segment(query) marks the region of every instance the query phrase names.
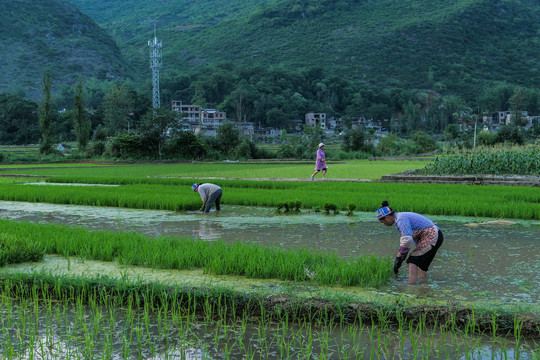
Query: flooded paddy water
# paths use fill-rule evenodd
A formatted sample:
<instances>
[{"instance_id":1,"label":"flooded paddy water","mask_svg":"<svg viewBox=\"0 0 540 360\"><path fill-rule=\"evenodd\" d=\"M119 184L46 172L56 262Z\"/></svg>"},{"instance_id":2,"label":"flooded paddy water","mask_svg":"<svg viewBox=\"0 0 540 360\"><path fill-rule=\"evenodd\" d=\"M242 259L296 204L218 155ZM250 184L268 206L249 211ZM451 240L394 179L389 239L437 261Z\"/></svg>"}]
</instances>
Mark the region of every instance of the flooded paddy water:
<instances>
[{"instance_id":1,"label":"flooded paddy water","mask_svg":"<svg viewBox=\"0 0 540 360\"><path fill-rule=\"evenodd\" d=\"M199 212L175 212L60 205L16 202L0 202L0 218L22 221L75 225L89 228L139 232L154 236L165 235L194 237L210 241L220 239L226 242L243 241L267 246L287 248L303 248L333 252L344 257L373 254L381 256L393 256L397 252L399 234L395 227L387 227L377 222L372 213L357 213L351 217L318 213L304 213L297 215L276 215L273 209L226 206L223 211L203 215ZM470 226L470 224L483 223L494 219L443 217L431 216L445 234L445 242L430 268L428 283L421 286L411 286L407 284L406 268L402 267L400 274L382 291L413 293L422 296L455 301L488 301L500 304L515 303L534 305L540 303L540 222L515 220L508 225L490 225Z\"/></svg>"},{"instance_id":2,"label":"flooded paddy water","mask_svg":"<svg viewBox=\"0 0 540 360\"><path fill-rule=\"evenodd\" d=\"M36 355L50 344L49 353L35 358L76 358L87 351L100 354L110 351L112 358L125 358L121 354L143 353L142 358L206 359L245 358L246 351L255 354L253 358L277 359L288 358L325 358L329 359L364 358L399 359L431 358L464 359L538 359L538 348L535 342L528 342L524 351L515 342L495 342L488 337L433 332L418 339L418 328L409 328L400 330L378 327L290 325L286 330L282 323L236 322L226 324L195 317L191 319L180 316L164 330L162 314L138 314L135 321L124 320L129 316L120 308L109 333L106 308L96 317L92 310L64 309L68 318L57 323L52 320L59 312L48 314L45 307L34 317L36 333L33 344ZM163 235L186 236L211 241L221 239L226 242L242 241L280 248L303 248L334 252L343 257L373 254L393 257L398 248L399 234L395 227L387 227L377 222L372 213L355 213L353 217L306 212L296 215L275 214L274 209L224 206L222 211L204 215L199 212L173 212L14 202L0 202L0 218L21 221L75 225L97 230L132 231L155 236ZM494 219L486 219L430 216L445 234L445 241L430 269L428 283L410 287L404 268L387 286L372 291L372 297L401 296L446 301L450 303L481 303L497 305L514 305L537 310L540 299L540 252L540 222L507 219L512 223L484 223ZM113 274L114 264L93 261L75 262L49 255L43 264L19 264L13 269L53 270L68 269L71 274ZM120 276L164 279L169 277L201 284L201 271L182 272L159 270L127 269ZM259 290L280 292L280 287L291 286L278 281L261 281L228 277L215 277L208 282L221 287L220 281ZM67 323L89 329L96 326L105 334L91 341L107 339L106 344L88 349L88 342ZM6 307L2 305L2 325L6 326ZM17 304L12 313L24 314L32 311L21 311ZM308 286L297 291L312 291ZM191 327L183 327L188 319ZM345 292L354 293L354 289L348 288ZM80 315L84 320L74 319Z\"/></svg>"}]
</instances>

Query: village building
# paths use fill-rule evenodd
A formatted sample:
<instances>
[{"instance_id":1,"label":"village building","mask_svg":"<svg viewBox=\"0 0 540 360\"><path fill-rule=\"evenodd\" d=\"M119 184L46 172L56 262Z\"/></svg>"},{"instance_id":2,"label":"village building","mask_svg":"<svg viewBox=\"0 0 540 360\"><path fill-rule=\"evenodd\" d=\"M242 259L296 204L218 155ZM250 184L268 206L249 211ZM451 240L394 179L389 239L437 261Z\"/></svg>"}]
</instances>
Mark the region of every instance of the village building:
<instances>
[{"instance_id":1,"label":"village building","mask_svg":"<svg viewBox=\"0 0 540 360\"><path fill-rule=\"evenodd\" d=\"M310 112L305 115L305 124L311 127L313 127L320 126L323 130L327 128L326 115L325 113L318 113Z\"/></svg>"},{"instance_id":2,"label":"village building","mask_svg":"<svg viewBox=\"0 0 540 360\"><path fill-rule=\"evenodd\" d=\"M190 131L197 134L202 133L209 136L215 136L217 133L217 128L223 124L227 120L226 112L219 111L215 109L205 109L197 105L188 104L184 104L180 101L172 101L172 110L180 113L180 118L177 125L178 130ZM246 136L251 140L252 140L254 132L254 124L251 122L233 122L234 126L239 129L241 135Z\"/></svg>"}]
</instances>

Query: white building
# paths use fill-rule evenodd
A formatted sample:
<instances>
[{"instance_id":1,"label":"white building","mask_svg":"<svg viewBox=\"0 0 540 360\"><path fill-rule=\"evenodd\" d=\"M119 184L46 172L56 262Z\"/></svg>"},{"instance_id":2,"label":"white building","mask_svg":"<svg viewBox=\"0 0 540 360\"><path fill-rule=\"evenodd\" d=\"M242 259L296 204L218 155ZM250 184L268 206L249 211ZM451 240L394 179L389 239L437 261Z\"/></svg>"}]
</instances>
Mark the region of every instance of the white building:
<instances>
[{"instance_id":1,"label":"white building","mask_svg":"<svg viewBox=\"0 0 540 360\"><path fill-rule=\"evenodd\" d=\"M188 130L197 133L202 131L207 135L215 135L217 127L219 127L223 122L227 120L225 112L221 112L215 109L204 109L198 105L184 104L180 101L172 101L172 110L178 112L182 115L179 120L178 127L184 130Z\"/></svg>"}]
</instances>

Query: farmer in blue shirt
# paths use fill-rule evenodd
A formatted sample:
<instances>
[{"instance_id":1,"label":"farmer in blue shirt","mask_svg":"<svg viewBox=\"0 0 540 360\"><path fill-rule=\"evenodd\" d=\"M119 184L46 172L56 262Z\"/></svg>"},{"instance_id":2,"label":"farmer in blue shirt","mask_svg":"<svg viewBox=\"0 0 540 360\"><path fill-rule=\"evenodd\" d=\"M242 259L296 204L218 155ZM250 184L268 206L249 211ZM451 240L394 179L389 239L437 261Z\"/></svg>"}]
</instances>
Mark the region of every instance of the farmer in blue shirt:
<instances>
[{"instance_id":1,"label":"farmer in blue shirt","mask_svg":"<svg viewBox=\"0 0 540 360\"><path fill-rule=\"evenodd\" d=\"M397 274L402 263L407 257L410 249L414 248L406 261L409 265L409 283L414 284L419 280L421 281L426 279L429 266L442 243L444 239L443 235L439 228L429 219L419 214L412 212L395 212L389 207L389 203L385 200L380 208L375 212L377 217L380 222L388 226L395 224L401 234L400 245L394 264L394 273Z\"/></svg>"}]
</instances>

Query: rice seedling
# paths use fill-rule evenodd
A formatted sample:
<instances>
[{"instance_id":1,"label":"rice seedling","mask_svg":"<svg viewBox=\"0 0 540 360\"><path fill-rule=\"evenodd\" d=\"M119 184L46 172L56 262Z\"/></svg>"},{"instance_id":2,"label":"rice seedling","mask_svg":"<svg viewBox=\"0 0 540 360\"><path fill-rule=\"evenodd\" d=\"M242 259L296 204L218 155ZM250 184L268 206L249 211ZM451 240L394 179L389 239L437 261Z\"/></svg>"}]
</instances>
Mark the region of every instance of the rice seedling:
<instances>
[{"instance_id":1,"label":"rice seedling","mask_svg":"<svg viewBox=\"0 0 540 360\"><path fill-rule=\"evenodd\" d=\"M347 216L353 216L354 214L354 210L356 209L356 205L351 203L352 204L348 204L346 210L347 210L346 215Z\"/></svg>"},{"instance_id":2,"label":"rice seedling","mask_svg":"<svg viewBox=\"0 0 540 360\"><path fill-rule=\"evenodd\" d=\"M324 203L323 205L324 213L327 215L329 215L331 210L332 211L333 211L334 216L335 215L339 214L339 211L336 205L331 203Z\"/></svg>"},{"instance_id":3,"label":"rice seedling","mask_svg":"<svg viewBox=\"0 0 540 360\"><path fill-rule=\"evenodd\" d=\"M221 203L235 205L276 207L280 204L300 204L304 209L323 208L325 203L335 205L338 210L346 210L353 203L359 211L373 211L380 203L382 199L389 199L396 211L412 211L425 214L440 215L477 216L497 218L540 219L540 194L535 188L504 186L491 186L487 187L459 185L423 184L362 183L314 183L226 180L214 181L225 190ZM101 187L97 188L86 186L47 187L35 185L0 183L0 199L12 201L45 202L60 204L88 205L177 211L184 210L197 210L200 206L200 199L189 189L194 179L108 179L113 182L126 184L118 187ZM92 179L88 178L85 183L91 183Z\"/></svg>"},{"instance_id":4,"label":"rice seedling","mask_svg":"<svg viewBox=\"0 0 540 360\"><path fill-rule=\"evenodd\" d=\"M40 253L58 254L66 257L75 256L87 259L110 261L116 260L121 264L142 266L155 268L178 269L202 268L205 272L220 275L236 275L257 278L273 278L296 281L312 281L327 284L342 284L348 286L360 285L377 287L386 283L390 276L390 259L371 256L354 257L348 260L341 259L337 255L303 249L287 249L273 248L238 242L229 245L221 241L210 243L203 240L195 240L190 238L160 237L153 238L135 233L125 233L101 231L90 231L86 229L65 226L24 223L0 220L0 234L16 234L20 238L24 238L28 247L37 249ZM305 272L305 267L314 269L318 275L310 279Z\"/></svg>"},{"instance_id":5,"label":"rice seedling","mask_svg":"<svg viewBox=\"0 0 540 360\"><path fill-rule=\"evenodd\" d=\"M86 290L75 287L76 293L64 292L59 299L25 298L28 287L35 288L34 293L43 294L49 290L43 284L25 282L11 287L11 291L2 294L3 312L14 314L8 328L3 320L0 329L2 347L0 351L3 359L14 359L24 355L28 357L141 358L164 358L197 353L203 358L228 358L309 359L390 358L432 358L435 354L439 358L475 358L481 354L497 358L510 358L517 359L511 342L501 339L499 344L486 351L483 343L477 339L455 337L449 343L448 334L433 331L423 324L409 330L413 334L409 344L403 338L410 336L406 330L396 338L392 329L386 321L388 314L381 311L377 312L384 318L374 320L383 325L369 324L338 326L331 320L319 322L316 326L309 322L298 320L291 324L285 314L276 322L269 322L262 309L257 319L245 312L240 318L232 319L231 326L225 328L220 321L214 321L203 314L199 315L191 313L191 305L178 300L180 294L157 289L142 289L126 284L118 284L108 289L98 282L99 292L108 296L97 296L86 283ZM223 303L228 294L208 293L199 298L204 313L206 306L212 307L213 317L225 319L226 307L218 305ZM153 305L135 301L129 303L133 307L126 309L125 291L154 295ZM156 327L158 313L167 313L174 325L166 329ZM526 357L537 350L529 343L520 350ZM399 342L407 343L406 347L398 350L394 345ZM67 295L74 301L74 305L62 301ZM106 312L111 315L102 316Z\"/></svg>"}]
</instances>

